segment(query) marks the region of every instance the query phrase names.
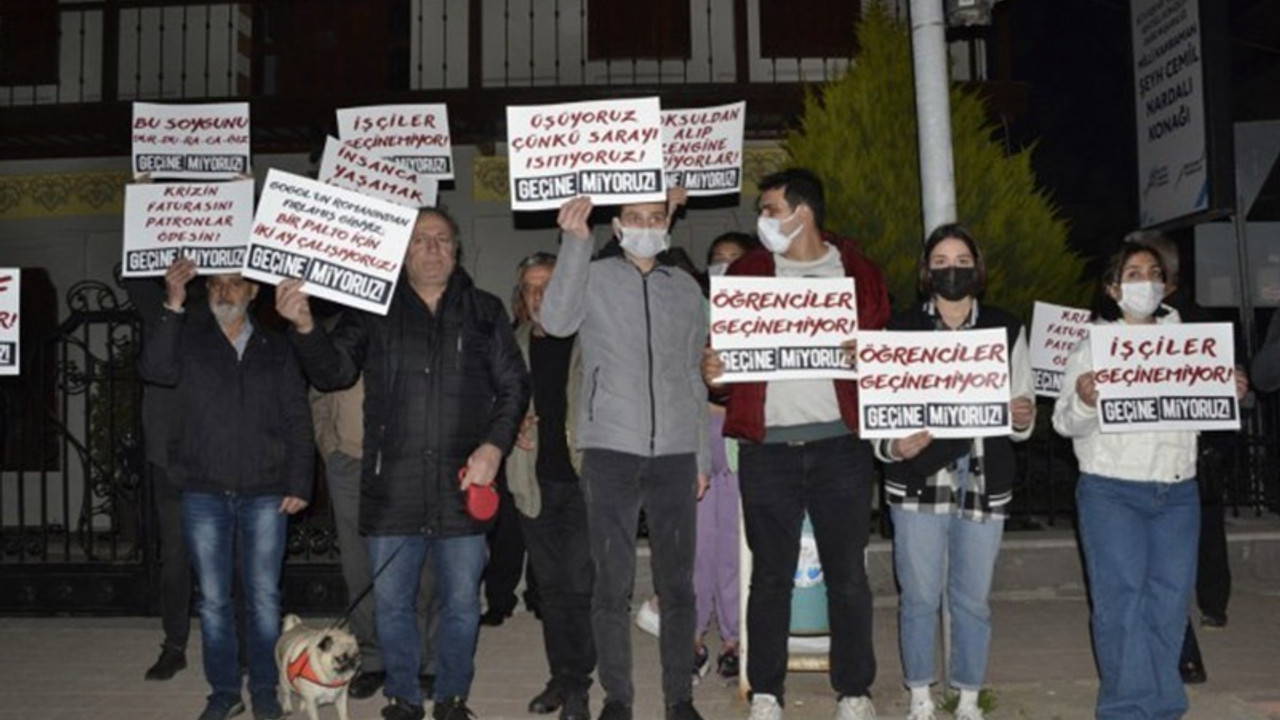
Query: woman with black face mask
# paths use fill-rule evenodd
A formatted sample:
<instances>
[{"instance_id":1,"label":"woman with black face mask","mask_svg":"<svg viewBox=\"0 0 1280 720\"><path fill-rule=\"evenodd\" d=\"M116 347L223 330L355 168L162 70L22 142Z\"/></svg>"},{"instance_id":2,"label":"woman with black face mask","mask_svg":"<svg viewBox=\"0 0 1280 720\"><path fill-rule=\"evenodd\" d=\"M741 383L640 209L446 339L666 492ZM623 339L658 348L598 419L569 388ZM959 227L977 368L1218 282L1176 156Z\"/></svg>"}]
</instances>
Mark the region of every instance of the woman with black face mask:
<instances>
[{"instance_id":1,"label":"woman with black face mask","mask_svg":"<svg viewBox=\"0 0 1280 720\"><path fill-rule=\"evenodd\" d=\"M977 300L984 288L986 273L982 256L972 236L961 225L949 224L938 227L927 239L918 265L922 303L893 317L887 329L943 332L987 328L1005 328L1010 354L1012 436L965 439L934 439L926 430L903 438L873 442L877 456L885 463L886 490L894 529L894 563L900 586L900 647L906 684L911 693L908 720L935 720L935 708L930 687L937 679L934 660L937 617L945 587L951 618L950 684L960 691L956 720L983 720L977 697L985 679L991 632L988 596L1015 472L1012 443L1029 437L1035 418L1034 390L1027 342L1021 323L1011 314Z\"/></svg>"}]
</instances>

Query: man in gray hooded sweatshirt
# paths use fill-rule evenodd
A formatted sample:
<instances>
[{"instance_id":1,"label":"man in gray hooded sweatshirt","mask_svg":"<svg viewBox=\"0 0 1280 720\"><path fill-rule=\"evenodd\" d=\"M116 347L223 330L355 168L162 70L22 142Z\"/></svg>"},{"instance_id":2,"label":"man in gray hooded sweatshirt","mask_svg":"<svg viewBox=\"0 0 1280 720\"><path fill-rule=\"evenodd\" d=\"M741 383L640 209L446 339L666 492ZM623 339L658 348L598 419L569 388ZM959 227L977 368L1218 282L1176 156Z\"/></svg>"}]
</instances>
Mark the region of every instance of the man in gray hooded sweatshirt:
<instances>
[{"instance_id":1,"label":"man in gray hooded sweatshirt","mask_svg":"<svg viewBox=\"0 0 1280 720\"><path fill-rule=\"evenodd\" d=\"M606 696L600 720L631 720L633 700L629 602L634 581L636 533L640 508L644 507L649 525L655 588L662 600L660 652L667 720L701 720L692 703L692 642L696 617L692 578L696 530L696 501L707 479L706 392L698 369L708 330L703 298L697 282L685 271L658 263L655 256L668 246L669 211L662 202L623 205L613 225L624 254L592 261L591 199L581 196L563 204L558 219L563 241L558 261L541 306L542 325L549 334L563 337L578 332L584 372L576 419L576 446L584 452L581 471L595 574L591 616L598 657L597 672Z\"/></svg>"}]
</instances>

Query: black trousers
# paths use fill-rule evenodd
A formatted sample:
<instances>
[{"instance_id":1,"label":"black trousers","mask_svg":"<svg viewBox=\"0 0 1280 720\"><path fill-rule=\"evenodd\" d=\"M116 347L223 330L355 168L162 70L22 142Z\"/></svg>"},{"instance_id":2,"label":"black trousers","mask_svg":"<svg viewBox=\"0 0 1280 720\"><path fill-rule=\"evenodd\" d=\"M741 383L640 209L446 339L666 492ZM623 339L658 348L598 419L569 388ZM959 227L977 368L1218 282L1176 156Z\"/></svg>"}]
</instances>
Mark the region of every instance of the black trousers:
<instances>
[{"instance_id":1,"label":"black trousers","mask_svg":"<svg viewBox=\"0 0 1280 720\"><path fill-rule=\"evenodd\" d=\"M516 590L524 570L526 549L519 512L515 507L514 500L504 480L498 483L500 498L498 516L488 534L489 558L483 574L484 593L488 610L506 615L512 614L517 604Z\"/></svg>"},{"instance_id":2,"label":"black trousers","mask_svg":"<svg viewBox=\"0 0 1280 720\"><path fill-rule=\"evenodd\" d=\"M190 557L188 552L182 525L182 493L169 482L166 471L153 463L150 468L154 503L159 532L159 558L161 563L160 584L160 604L165 647L185 651L190 633L193 583Z\"/></svg>"}]
</instances>

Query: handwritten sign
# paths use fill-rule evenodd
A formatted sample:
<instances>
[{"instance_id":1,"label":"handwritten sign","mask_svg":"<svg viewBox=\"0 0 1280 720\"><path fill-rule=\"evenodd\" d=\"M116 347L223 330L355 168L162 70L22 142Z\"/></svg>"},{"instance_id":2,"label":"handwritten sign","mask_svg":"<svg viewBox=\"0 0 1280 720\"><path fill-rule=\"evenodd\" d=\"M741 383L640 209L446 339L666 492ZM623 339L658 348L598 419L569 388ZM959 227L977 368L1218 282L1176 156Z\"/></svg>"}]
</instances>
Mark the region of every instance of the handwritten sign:
<instances>
[{"instance_id":1,"label":"handwritten sign","mask_svg":"<svg viewBox=\"0 0 1280 720\"><path fill-rule=\"evenodd\" d=\"M1003 328L957 331L880 331L860 333L858 341L860 436L865 439L903 437L926 429L939 438L972 438L1011 434L1010 402L1011 398L1007 335Z\"/></svg>"},{"instance_id":2,"label":"handwritten sign","mask_svg":"<svg viewBox=\"0 0 1280 720\"><path fill-rule=\"evenodd\" d=\"M446 104L413 104L376 106L339 109L336 114L340 138L362 152L395 161L422 175L439 180L454 179L451 139Z\"/></svg>"},{"instance_id":3,"label":"handwritten sign","mask_svg":"<svg viewBox=\"0 0 1280 720\"><path fill-rule=\"evenodd\" d=\"M193 260L200 274L238 272L243 265L253 214L253 180L227 182L154 184L132 184L125 188L125 221L123 241L122 277L163 276L171 264L180 256Z\"/></svg>"},{"instance_id":4,"label":"handwritten sign","mask_svg":"<svg viewBox=\"0 0 1280 720\"><path fill-rule=\"evenodd\" d=\"M1225 323L1189 323L1185 324L1135 326L1120 324L1092 326L1090 332L1093 370L1098 393L1098 414L1101 432L1127 432L1183 430L1235 430L1240 426L1235 384L1235 363L1232 325Z\"/></svg>"},{"instance_id":5,"label":"handwritten sign","mask_svg":"<svg viewBox=\"0 0 1280 720\"><path fill-rule=\"evenodd\" d=\"M606 101L596 101L540 106L511 106L507 108L510 190L514 211L557 209L564 201L579 195L588 195L598 205L665 201L659 100L655 97Z\"/></svg>"},{"instance_id":6,"label":"handwritten sign","mask_svg":"<svg viewBox=\"0 0 1280 720\"><path fill-rule=\"evenodd\" d=\"M707 196L738 193L741 189L741 172L745 111L745 101L716 107L662 111L663 153L666 185L687 188L689 196Z\"/></svg>"},{"instance_id":7,"label":"handwritten sign","mask_svg":"<svg viewBox=\"0 0 1280 720\"><path fill-rule=\"evenodd\" d=\"M19 321L20 287L20 278L21 272L19 268L0 268L0 376L19 374L19 351L20 329Z\"/></svg>"},{"instance_id":8,"label":"handwritten sign","mask_svg":"<svg viewBox=\"0 0 1280 720\"><path fill-rule=\"evenodd\" d=\"M853 339L858 327L855 287L853 278L712 277L711 282L711 343L726 367L721 382L751 382L794 379L856 378L856 371L851 368L842 343Z\"/></svg>"},{"instance_id":9,"label":"handwritten sign","mask_svg":"<svg viewBox=\"0 0 1280 720\"><path fill-rule=\"evenodd\" d=\"M1036 395L1056 398L1060 393L1060 387L1067 358L1079 341L1085 338L1091 325L1089 311L1037 301L1034 306L1030 337L1030 357Z\"/></svg>"},{"instance_id":10,"label":"handwritten sign","mask_svg":"<svg viewBox=\"0 0 1280 720\"><path fill-rule=\"evenodd\" d=\"M132 167L135 175L148 174L154 178L173 178L203 180L230 178L250 173L250 128L248 103L188 104L162 104L135 102L133 106L132 145Z\"/></svg>"},{"instance_id":11,"label":"handwritten sign","mask_svg":"<svg viewBox=\"0 0 1280 720\"><path fill-rule=\"evenodd\" d=\"M321 182L351 190L389 202L416 209L436 205L438 185L436 180L420 174L395 161L370 155L330 136L326 143L318 178Z\"/></svg>"},{"instance_id":12,"label":"handwritten sign","mask_svg":"<svg viewBox=\"0 0 1280 720\"><path fill-rule=\"evenodd\" d=\"M288 278L304 278L304 292L366 311L386 315L417 215L412 209L273 169L268 173L254 222L243 276L273 284Z\"/></svg>"}]
</instances>

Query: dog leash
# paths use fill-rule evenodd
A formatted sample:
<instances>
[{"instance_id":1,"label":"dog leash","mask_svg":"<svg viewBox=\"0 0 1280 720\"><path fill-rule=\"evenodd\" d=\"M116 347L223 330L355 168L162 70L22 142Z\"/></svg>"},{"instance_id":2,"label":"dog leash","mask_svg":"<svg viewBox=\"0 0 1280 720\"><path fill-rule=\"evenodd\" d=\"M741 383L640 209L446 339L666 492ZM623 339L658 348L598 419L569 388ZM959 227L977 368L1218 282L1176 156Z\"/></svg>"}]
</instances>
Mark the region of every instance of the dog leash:
<instances>
[{"instance_id":1,"label":"dog leash","mask_svg":"<svg viewBox=\"0 0 1280 720\"><path fill-rule=\"evenodd\" d=\"M386 569L402 549L408 544L410 537L406 537L383 562L373 575L368 584L356 597L342 614L331 624L330 629L336 629L347 625L351 615L358 606L374 588L376 580Z\"/></svg>"}]
</instances>

